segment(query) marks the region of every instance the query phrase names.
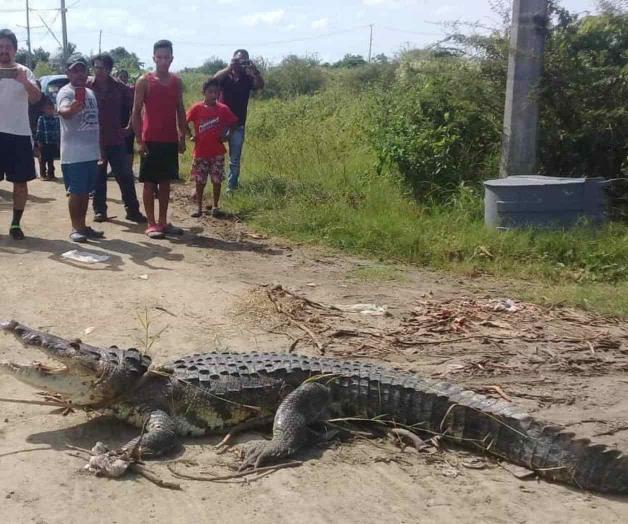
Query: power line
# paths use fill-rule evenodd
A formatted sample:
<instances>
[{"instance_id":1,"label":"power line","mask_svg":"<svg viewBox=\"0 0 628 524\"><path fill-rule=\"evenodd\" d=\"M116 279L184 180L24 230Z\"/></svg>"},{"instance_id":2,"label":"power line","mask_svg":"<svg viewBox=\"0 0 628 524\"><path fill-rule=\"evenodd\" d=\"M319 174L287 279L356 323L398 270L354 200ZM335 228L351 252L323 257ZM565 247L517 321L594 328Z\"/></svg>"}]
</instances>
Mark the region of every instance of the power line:
<instances>
[{"instance_id":1,"label":"power line","mask_svg":"<svg viewBox=\"0 0 628 524\"><path fill-rule=\"evenodd\" d=\"M236 47L245 45L249 47L258 47L274 45L279 45L309 41L345 34L368 28L370 25L365 25L312 36L283 40L260 42L251 42L215 43L204 41L192 41L176 40L175 45L184 45L210 47ZM107 31L106 34L120 38L145 41L152 40L149 38L141 36L116 33ZM87 31L74 31L74 33L87 34ZM88 32L92 35L92 30Z\"/></svg>"},{"instance_id":2,"label":"power line","mask_svg":"<svg viewBox=\"0 0 628 524\"><path fill-rule=\"evenodd\" d=\"M386 26L382 26L378 25L378 28L386 30L391 32L411 34L421 36L442 36L443 33L423 32L394 28Z\"/></svg>"}]
</instances>

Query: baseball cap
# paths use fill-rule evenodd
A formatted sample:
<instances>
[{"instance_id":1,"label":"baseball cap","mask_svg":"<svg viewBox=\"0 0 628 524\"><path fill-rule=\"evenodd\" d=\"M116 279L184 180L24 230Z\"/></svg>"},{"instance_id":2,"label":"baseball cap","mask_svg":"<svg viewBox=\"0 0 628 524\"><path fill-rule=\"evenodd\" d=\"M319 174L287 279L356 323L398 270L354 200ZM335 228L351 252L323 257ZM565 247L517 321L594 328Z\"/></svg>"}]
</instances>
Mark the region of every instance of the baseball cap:
<instances>
[{"instance_id":1,"label":"baseball cap","mask_svg":"<svg viewBox=\"0 0 628 524\"><path fill-rule=\"evenodd\" d=\"M67 63L67 68L71 70L74 66L79 64L84 66L87 69L89 69L89 62L87 58L80 53L74 53L68 58Z\"/></svg>"}]
</instances>

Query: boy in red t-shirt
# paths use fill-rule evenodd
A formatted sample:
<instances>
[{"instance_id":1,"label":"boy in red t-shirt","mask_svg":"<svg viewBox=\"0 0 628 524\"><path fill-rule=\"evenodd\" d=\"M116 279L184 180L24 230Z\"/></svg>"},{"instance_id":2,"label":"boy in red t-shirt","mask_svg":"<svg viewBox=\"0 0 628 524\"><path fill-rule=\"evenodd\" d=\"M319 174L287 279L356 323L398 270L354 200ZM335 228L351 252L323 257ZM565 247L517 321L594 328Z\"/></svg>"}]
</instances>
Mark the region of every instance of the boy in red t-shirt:
<instances>
[{"instance_id":1,"label":"boy in red t-shirt","mask_svg":"<svg viewBox=\"0 0 628 524\"><path fill-rule=\"evenodd\" d=\"M227 106L217 101L220 91L220 85L217 81L209 80L203 86L204 101L196 103L187 111L187 123L194 123L194 157L191 174L196 182L196 190L197 212L193 213L192 217L202 217L202 208L203 194L208 178L211 179L213 191L213 205L211 213L214 218L220 216L219 201L222 183L224 176L224 156L226 152L223 142L227 140L228 134L238 123L238 119Z\"/></svg>"}]
</instances>

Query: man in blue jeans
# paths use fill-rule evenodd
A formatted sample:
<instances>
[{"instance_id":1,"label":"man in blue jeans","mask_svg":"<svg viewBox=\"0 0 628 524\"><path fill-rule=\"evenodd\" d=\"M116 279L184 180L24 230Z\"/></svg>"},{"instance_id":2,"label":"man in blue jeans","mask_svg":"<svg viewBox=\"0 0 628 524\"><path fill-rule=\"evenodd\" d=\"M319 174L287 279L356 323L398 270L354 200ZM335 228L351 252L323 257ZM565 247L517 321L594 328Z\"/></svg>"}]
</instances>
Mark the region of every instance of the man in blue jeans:
<instances>
[{"instance_id":1,"label":"man in blue jeans","mask_svg":"<svg viewBox=\"0 0 628 524\"><path fill-rule=\"evenodd\" d=\"M92 59L92 64L94 71L94 77L88 81L87 87L93 90L97 99L99 112L101 160L95 185L93 203L95 222L104 222L108 220L107 209L107 165L109 164L119 186L126 212L126 219L138 223L144 223L147 219L140 213L140 207L136 192L132 169L128 163L126 143L125 139L127 134L128 114L125 122L125 108L131 107L133 102L131 93L128 87L111 76L114 62L111 56L107 54L99 54Z\"/></svg>"},{"instance_id":2,"label":"man in blue jeans","mask_svg":"<svg viewBox=\"0 0 628 524\"><path fill-rule=\"evenodd\" d=\"M235 51L229 66L215 74L213 79L220 83L222 91L221 102L227 105L240 121L229 135L229 147L230 169L228 180L228 192L232 192L239 187L240 163L245 136L245 127L250 94L252 90L263 89L264 81L258 69L249 57L249 53L244 48Z\"/></svg>"}]
</instances>

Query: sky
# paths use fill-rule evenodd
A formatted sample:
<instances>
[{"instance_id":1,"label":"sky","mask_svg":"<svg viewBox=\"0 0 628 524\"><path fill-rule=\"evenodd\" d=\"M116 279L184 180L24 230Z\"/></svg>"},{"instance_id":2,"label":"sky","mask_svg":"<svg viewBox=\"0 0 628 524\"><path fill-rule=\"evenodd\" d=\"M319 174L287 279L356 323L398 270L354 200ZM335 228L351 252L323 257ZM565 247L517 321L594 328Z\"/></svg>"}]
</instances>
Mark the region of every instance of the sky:
<instances>
[{"instance_id":1,"label":"sky","mask_svg":"<svg viewBox=\"0 0 628 524\"><path fill-rule=\"evenodd\" d=\"M78 49L87 54L98 53L100 31L102 31L102 51L121 46L135 53L149 66L152 62L152 44L160 38L170 39L174 44L174 70L201 65L207 58L215 56L227 60L236 48L247 48L252 56L262 56L275 63L288 54L315 55L323 61L336 61L347 53L368 55L370 30L369 24L373 24L372 55L383 53L391 56L404 47L422 47L439 40L444 34L444 22L460 21L491 26L498 25L500 19L491 9L491 0L250 0L187 0L180 4L175 0L66 0L68 39L78 45ZM55 52L61 39L60 0L30 0L32 46ZM26 0L2 0L0 11L0 28L8 27L17 34L20 46L26 47ZM563 6L574 12L593 11L596 0L563 0Z\"/></svg>"}]
</instances>

